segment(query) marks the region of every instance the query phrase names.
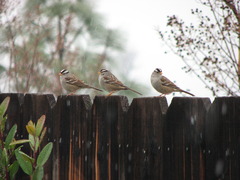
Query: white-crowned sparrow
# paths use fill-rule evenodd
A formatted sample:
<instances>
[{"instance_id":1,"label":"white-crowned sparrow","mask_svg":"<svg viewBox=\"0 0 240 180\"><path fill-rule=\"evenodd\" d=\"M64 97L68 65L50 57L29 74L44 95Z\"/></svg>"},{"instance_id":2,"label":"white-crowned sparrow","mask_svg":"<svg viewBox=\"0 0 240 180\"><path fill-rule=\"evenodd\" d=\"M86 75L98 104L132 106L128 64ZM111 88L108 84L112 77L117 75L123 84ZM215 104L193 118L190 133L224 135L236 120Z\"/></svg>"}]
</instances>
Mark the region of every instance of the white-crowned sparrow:
<instances>
[{"instance_id":1,"label":"white-crowned sparrow","mask_svg":"<svg viewBox=\"0 0 240 180\"><path fill-rule=\"evenodd\" d=\"M194 96L194 95L188 92L181 89L172 82L169 79L162 75L162 70L158 68L156 68L153 72L151 76L151 83L152 85L156 90L164 95L166 95L173 92L183 92L188 94L192 96Z\"/></svg>"},{"instance_id":2,"label":"white-crowned sparrow","mask_svg":"<svg viewBox=\"0 0 240 180\"><path fill-rule=\"evenodd\" d=\"M102 69L98 72L99 76L99 83L102 87L104 89L110 93L106 96L110 96L114 93L120 90L130 90L140 95L142 95L142 94L126 86L120 81L109 71L105 69Z\"/></svg>"},{"instance_id":3,"label":"white-crowned sparrow","mask_svg":"<svg viewBox=\"0 0 240 180\"><path fill-rule=\"evenodd\" d=\"M87 88L91 88L99 91L103 91L99 89L94 87L87 84L83 81L79 79L73 74L69 73L69 71L65 69L62 69L59 74L62 87L70 94L67 95L71 95L73 94L79 89Z\"/></svg>"}]
</instances>

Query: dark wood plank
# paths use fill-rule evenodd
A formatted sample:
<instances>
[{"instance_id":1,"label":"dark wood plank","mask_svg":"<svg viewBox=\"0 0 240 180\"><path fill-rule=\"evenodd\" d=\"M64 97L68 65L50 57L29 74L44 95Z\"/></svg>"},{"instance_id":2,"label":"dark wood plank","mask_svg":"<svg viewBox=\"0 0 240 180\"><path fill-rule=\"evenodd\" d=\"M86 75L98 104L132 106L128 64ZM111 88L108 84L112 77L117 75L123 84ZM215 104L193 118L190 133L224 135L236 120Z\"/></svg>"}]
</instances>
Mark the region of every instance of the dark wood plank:
<instances>
[{"instance_id":1,"label":"dark wood plank","mask_svg":"<svg viewBox=\"0 0 240 180\"><path fill-rule=\"evenodd\" d=\"M92 177L93 165L92 167L91 157L88 156L93 151L89 145L91 137L87 136L92 132L88 132L89 128L87 127L89 122L91 122L91 116L89 115L91 108L90 96L86 95L77 96L59 96L56 107L54 109L54 113L56 113L55 119L56 125L54 131L55 140L56 147L55 152L56 154L54 158L58 161L55 168L57 172L55 174L55 179L73 179L71 180L80 179L91 179Z\"/></svg>"},{"instance_id":2,"label":"dark wood plank","mask_svg":"<svg viewBox=\"0 0 240 180\"><path fill-rule=\"evenodd\" d=\"M92 117L92 105L91 100L89 96L83 96L80 102L79 103L82 108L77 111L80 111L80 120L81 124L80 125L77 120L75 125L79 124L79 132L81 138L82 148L81 161L82 171L82 175L84 177L79 180L84 180L93 179L95 171L94 166L94 156L95 150L94 143L95 139L94 134L94 123Z\"/></svg>"},{"instance_id":3,"label":"dark wood plank","mask_svg":"<svg viewBox=\"0 0 240 180\"><path fill-rule=\"evenodd\" d=\"M59 147L62 141L61 134L61 119L62 121L61 115L63 107L62 106L64 99L62 96L58 96L56 104L53 108L52 111L53 115L52 126L53 142L52 140L53 144L52 161L53 161L52 178L54 180L61 180L60 176L63 175L64 177L64 175L60 173L60 167L62 167L62 164L60 163L65 163L65 162L60 159L60 147ZM66 167L67 170L68 166L66 163ZM68 148L69 147L65 147L61 146L64 148ZM62 173L64 173L63 171Z\"/></svg>"},{"instance_id":4,"label":"dark wood plank","mask_svg":"<svg viewBox=\"0 0 240 180\"><path fill-rule=\"evenodd\" d=\"M167 109L167 102L165 97L154 97L150 98L138 98L134 99L131 105L127 114L128 131L125 139L127 148L126 155L126 179L140 179L138 180L152 179L154 180L161 179L162 167L162 140L163 136L162 132L164 119L164 115Z\"/></svg>"},{"instance_id":5,"label":"dark wood plank","mask_svg":"<svg viewBox=\"0 0 240 180\"><path fill-rule=\"evenodd\" d=\"M240 97L217 97L211 106L207 116L205 129L205 133L206 149L205 148L206 156L206 180L217 179L240 180Z\"/></svg>"},{"instance_id":6,"label":"dark wood plank","mask_svg":"<svg viewBox=\"0 0 240 180\"><path fill-rule=\"evenodd\" d=\"M96 133L95 149L96 147L95 154L95 180L118 179L123 179L121 171L122 171L123 166L119 163L123 160L118 156L122 154L119 149L120 142L122 138L121 131L120 133L119 127L123 121L124 111L128 103L126 97L118 96L105 97L103 96L98 96L94 98L93 109L93 120L96 124Z\"/></svg>"},{"instance_id":7,"label":"dark wood plank","mask_svg":"<svg viewBox=\"0 0 240 180\"><path fill-rule=\"evenodd\" d=\"M204 172L203 168L204 166L204 161L202 153L201 148L203 141L202 137L204 125L206 114L210 104L210 100L207 98L187 98L173 98L172 102L168 109L166 117L166 121L164 129L164 158L163 179L174 180L203 180Z\"/></svg>"}]
</instances>

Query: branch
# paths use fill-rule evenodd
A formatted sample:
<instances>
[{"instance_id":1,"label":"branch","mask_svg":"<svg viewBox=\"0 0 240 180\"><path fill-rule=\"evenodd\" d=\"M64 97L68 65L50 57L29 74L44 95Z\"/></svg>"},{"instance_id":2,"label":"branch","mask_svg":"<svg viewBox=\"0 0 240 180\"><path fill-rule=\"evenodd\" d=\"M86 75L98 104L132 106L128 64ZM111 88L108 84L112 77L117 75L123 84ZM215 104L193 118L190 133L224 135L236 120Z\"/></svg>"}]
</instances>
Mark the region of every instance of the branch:
<instances>
[{"instance_id":1,"label":"branch","mask_svg":"<svg viewBox=\"0 0 240 180\"><path fill-rule=\"evenodd\" d=\"M232 0L223 0L230 9L231 9L235 16L237 20L238 24L238 29L237 27L238 35L239 42L238 53L238 60L237 64L238 70L237 74L238 76L239 88L240 90L240 13L238 13L238 12L235 5L234 6L234 1Z\"/></svg>"},{"instance_id":2,"label":"branch","mask_svg":"<svg viewBox=\"0 0 240 180\"><path fill-rule=\"evenodd\" d=\"M235 5L234 6L234 1L232 0L223 0L223 2L225 2L227 6L231 9L235 16L238 22L238 27L240 24L240 13L238 13L238 12ZM240 34L240 29L238 29L239 31Z\"/></svg>"}]
</instances>

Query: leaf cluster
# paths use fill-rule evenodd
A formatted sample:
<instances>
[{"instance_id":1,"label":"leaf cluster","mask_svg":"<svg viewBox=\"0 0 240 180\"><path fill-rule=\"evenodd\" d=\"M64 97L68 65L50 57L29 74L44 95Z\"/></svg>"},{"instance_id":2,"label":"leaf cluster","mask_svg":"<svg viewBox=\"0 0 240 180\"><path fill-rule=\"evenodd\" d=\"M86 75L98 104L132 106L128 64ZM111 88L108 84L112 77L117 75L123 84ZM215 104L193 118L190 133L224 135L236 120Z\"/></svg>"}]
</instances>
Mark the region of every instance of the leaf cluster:
<instances>
[{"instance_id":1,"label":"leaf cluster","mask_svg":"<svg viewBox=\"0 0 240 180\"><path fill-rule=\"evenodd\" d=\"M14 138L17 131L17 125L15 124L10 130L5 138L4 136L5 126L7 118L5 114L10 101L10 97L6 97L0 106L0 128L1 126L0 133L0 179L14 179L15 176L19 169L19 167L34 180L41 179L43 178L44 172L43 166L48 159L50 155L52 150L52 146L53 146L51 142L46 145L41 151L39 154L40 146L46 132L46 127L44 127L45 119L44 115L38 120L36 126L31 120L26 127L29 134L29 139L23 139L17 140ZM34 155L32 157L21 151L22 145L20 144L29 143ZM17 145L20 145L18 148Z\"/></svg>"}]
</instances>

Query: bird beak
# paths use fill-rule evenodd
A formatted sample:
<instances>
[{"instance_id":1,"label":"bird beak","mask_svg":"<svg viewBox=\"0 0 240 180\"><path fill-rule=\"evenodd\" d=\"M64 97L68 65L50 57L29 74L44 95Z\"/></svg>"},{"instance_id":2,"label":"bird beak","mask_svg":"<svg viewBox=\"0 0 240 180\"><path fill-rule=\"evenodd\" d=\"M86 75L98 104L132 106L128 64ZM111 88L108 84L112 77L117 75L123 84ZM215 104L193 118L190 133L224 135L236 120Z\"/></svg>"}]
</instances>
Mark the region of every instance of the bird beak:
<instances>
[{"instance_id":1,"label":"bird beak","mask_svg":"<svg viewBox=\"0 0 240 180\"><path fill-rule=\"evenodd\" d=\"M62 76L62 74L60 73L57 75Z\"/></svg>"},{"instance_id":2,"label":"bird beak","mask_svg":"<svg viewBox=\"0 0 240 180\"><path fill-rule=\"evenodd\" d=\"M98 76L99 75L102 73L98 72Z\"/></svg>"}]
</instances>

